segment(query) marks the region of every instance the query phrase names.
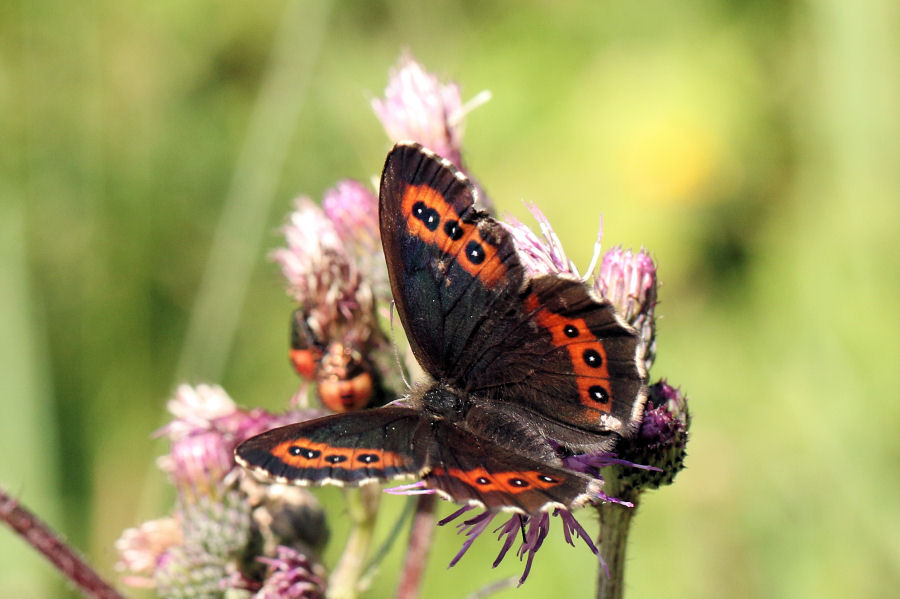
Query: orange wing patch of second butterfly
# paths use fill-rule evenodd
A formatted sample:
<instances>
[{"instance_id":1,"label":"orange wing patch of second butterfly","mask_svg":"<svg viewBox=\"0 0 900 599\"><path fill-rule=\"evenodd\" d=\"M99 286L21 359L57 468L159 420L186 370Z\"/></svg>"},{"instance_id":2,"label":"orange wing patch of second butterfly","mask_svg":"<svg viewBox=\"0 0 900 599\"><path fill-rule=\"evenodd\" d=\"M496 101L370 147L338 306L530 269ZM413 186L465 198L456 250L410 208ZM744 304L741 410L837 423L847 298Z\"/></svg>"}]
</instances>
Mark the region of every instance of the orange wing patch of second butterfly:
<instances>
[{"instance_id":1,"label":"orange wing patch of second butterfly","mask_svg":"<svg viewBox=\"0 0 900 599\"><path fill-rule=\"evenodd\" d=\"M401 208L409 233L425 242L438 248L443 252L456 258L458 264L472 276L478 278L488 286L492 286L503 277L506 271L498 258L496 248L485 240L474 224L461 222L451 205L441 193L426 184L405 186L402 198Z\"/></svg>"},{"instance_id":2,"label":"orange wing patch of second butterfly","mask_svg":"<svg viewBox=\"0 0 900 599\"><path fill-rule=\"evenodd\" d=\"M553 345L566 348L572 363L580 400L583 405L592 409L610 413L612 409L612 405L609 382L610 378L607 363L607 353L601 341L594 336L583 319L566 317L543 308L537 296L533 294L526 297L525 308L533 314L537 324L551 334Z\"/></svg>"},{"instance_id":3,"label":"orange wing patch of second butterfly","mask_svg":"<svg viewBox=\"0 0 900 599\"><path fill-rule=\"evenodd\" d=\"M562 484L563 480L534 471L517 472L513 471L491 472L483 468L475 468L471 470L467 470L452 468L448 469L437 467L430 472L435 476L450 476L482 492L498 492L516 494L535 489L546 489Z\"/></svg>"},{"instance_id":4,"label":"orange wing patch of second butterfly","mask_svg":"<svg viewBox=\"0 0 900 599\"><path fill-rule=\"evenodd\" d=\"M334 468L352 470L363 468L380 469L394 468L403 469L408 466L408 458L398 453L377 449L368 449L339 447L302 438L281 442L272 449L271 453L287 465L299 469L315 469Z\"/></svg>"}]
</instances>

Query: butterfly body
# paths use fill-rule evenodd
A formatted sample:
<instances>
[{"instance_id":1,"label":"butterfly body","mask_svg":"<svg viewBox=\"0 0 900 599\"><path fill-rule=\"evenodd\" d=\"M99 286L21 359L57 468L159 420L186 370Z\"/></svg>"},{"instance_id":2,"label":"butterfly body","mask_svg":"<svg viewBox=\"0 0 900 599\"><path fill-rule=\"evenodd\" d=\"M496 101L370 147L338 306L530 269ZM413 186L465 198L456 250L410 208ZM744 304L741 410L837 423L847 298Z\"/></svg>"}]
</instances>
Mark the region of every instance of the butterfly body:
<instances>
[{"instance_id":1,"label":"butterfly body","mask_svg":"<svg viewBox=\"0 0 900 599\"><path fill-rule=\"evenodd\" d=\"M415 387L403 407L395 406L329 417L271 431L246 442L237 450L238 461L272 478L300 484L351 484L413 476L446 498L526 514L581 505L599 494L600 482L563 466L566 455L611 450L617 439L631 435L639 422L646 396L645 378L636 332L622 321L608 302L594 295L580 280L561 274L527 276L510 235L499 222L476 208L477 191L462 172L418 144L398 144L388 156L382 177L380 196L380 229L394 298L413 353L433 381Z\"/></svg>"}]
</instances>

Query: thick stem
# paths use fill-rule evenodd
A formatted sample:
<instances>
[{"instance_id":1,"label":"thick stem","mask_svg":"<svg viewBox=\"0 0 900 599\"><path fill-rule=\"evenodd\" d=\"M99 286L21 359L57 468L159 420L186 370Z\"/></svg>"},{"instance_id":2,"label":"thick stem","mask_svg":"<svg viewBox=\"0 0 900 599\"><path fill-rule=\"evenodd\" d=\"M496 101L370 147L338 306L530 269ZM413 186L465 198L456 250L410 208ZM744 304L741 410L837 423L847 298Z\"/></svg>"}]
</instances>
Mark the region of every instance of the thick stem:
<instances>
[{"instance_id":1,"label":"thick stem","mask_svg":"<svg viewBox=\"0 0 900 599\"><path fill-rule=\"evenodd\" d=\"M345 494L348 516L351 521L351 530L343 553L329 580L327 594L328 599L355 599L361 591L359 581L367 563L374 535L374 530L380 497L380 486L369 483L356 490L351 489Z\"/></svg>"},{"instance_id":2,"label":"thick stem","mask_svg":"<svg viewBox=\"0 0 900 599\"><path fill-rule=\"evenodd\" d=\"M89 598L102 599L124 599L109 583L104 580L71 548L56 535L48 526L6 493L0 486L0 517L29 544L45 556L64 576L70 580Z\"/></svg>"},{"instance_id":3,"label":"thick stem","mask_svg":"<svg viewBox=\"0 0 900 599\"><path fill-rule=\"evenodd\" d=\"M436 497L433 493L418 496L416 511L411 525L410 540L395 599L414 599L418 597L422 579L427 561L434 531L434 516Z\"/></svg>"},{"instance_id":4,"label":"thick stem","mask_svg":"<svg viewBox=\"0 0 900 599\"><path fill-rule=\"evenodd\" d=\"M624 591L624 571L627 540L631 522L635 512L636 507L632 508L615 503L605 502L598 507L600 527L598 545L600 556L604 561L608 572L601 567L598 574L597 599L622 599Z\"/></svg>"}]
</instances>

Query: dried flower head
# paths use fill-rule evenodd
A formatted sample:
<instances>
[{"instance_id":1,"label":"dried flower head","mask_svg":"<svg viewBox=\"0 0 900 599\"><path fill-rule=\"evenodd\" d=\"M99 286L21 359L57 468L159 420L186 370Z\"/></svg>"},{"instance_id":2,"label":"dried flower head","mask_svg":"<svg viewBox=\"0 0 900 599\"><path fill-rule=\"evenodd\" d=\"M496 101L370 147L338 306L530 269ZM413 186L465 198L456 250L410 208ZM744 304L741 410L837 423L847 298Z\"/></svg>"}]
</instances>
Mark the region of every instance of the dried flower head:
<instances>
[{"instance_id":1,"label":"dried flower head","mask_svg":"<svg viewBox=\"0 0 900 599\"><path fill-rule=\"evenodd\" d=\"M180 524L175 518L166 517L145 522L138 527L126 529L114 545L120 557L115 567L118 571L128 573L123 578L124 582L131 586L149 588L155 586L152 577L168 549L183 543L183 536Z\"/></svg>"}]
</instances>

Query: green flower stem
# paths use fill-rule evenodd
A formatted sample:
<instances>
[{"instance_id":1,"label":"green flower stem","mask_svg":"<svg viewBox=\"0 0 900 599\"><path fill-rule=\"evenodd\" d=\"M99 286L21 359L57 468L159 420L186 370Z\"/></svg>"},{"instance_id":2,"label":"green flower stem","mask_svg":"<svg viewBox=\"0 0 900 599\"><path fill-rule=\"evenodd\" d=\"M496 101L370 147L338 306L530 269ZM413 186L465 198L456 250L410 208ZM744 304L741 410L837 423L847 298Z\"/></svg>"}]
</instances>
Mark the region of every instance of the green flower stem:
<instances>
[{"instance_id":1,"label":"green flower stem","mask_svg":"<svg viewBox=\"0 0 900 599\"><path fill-rule=\"evenodd\" d=\"M599 539L597 544L600 552L600 556L605 562L610 575L601 567L598 574L597 599L622 599L624 590L624 571L627 540L631 522L636 509L613 503L606 502L598 507L600 527Z\"/></svg>"},{"instance_id":2,"label":"green flower stem","mask_svg":"<svg viewBox=\"0 0 900 599\"><path fill-rule=\"evenodd\" d=\"M411 526L410 540L395 599L416 599L418 596L434 532L434 516L436 501L436 496L432 494L418 496L416 510Z\"/></svg>"},{"instance_id":3,"label":"green flower stem","mask_svg":"<svg viewBox=\"0 0 900 599\"><path fill-rule=\"evenodd\" d=\"M29 544L46 557L62 574L76 585L89 599L123 599L123 596L104 580L70 547L63 541L42 521L11 497L0 486L0 518L4 521Z\"/></svg>"},{"instance_id":4,"label":"green flower stem","mask_svg":"<svg viewBox=\"0 0 900 599\"><path fill-rule=\"evenodd\" d=\"M360 579L364 571L373 542L375 525L381 493L379 485L368 484L356 489L348 489L345 493L345 498L348 516L351 522L351 530L343 553L329 580L327 594L328 599L354 599L360 594Z\"/></svg>"},{"instance_id":5,"label":"green flower stem","mask_svg":"<svg viewBox=\"0 0 900 599\"><path fill-rule=\"evenodd\" d=\"M619 503L605 502L597 507L600 527L597 546L601 557L605 563L608 572L601 567L598 573L597 599L622 599L624 592L624 572L627 541L632 520L637 509L640 495L640 488L634 485L632 479L622 471L622 466L612 466L603 469L604 491L608 496L632 503L634 507L628 507Z\"/></svg>"}]
</instances>

